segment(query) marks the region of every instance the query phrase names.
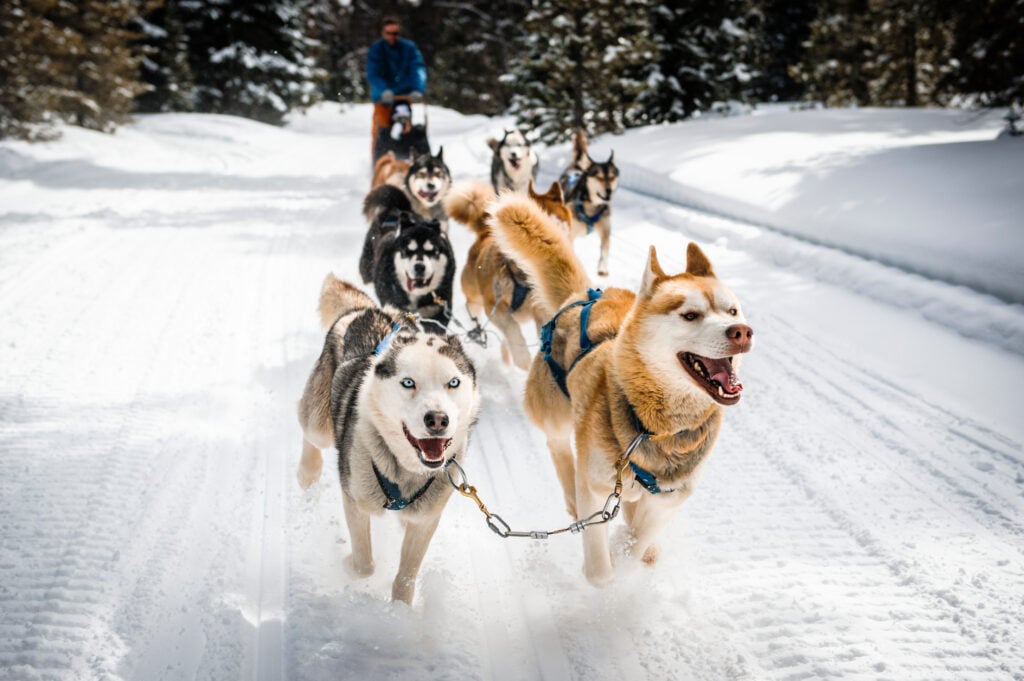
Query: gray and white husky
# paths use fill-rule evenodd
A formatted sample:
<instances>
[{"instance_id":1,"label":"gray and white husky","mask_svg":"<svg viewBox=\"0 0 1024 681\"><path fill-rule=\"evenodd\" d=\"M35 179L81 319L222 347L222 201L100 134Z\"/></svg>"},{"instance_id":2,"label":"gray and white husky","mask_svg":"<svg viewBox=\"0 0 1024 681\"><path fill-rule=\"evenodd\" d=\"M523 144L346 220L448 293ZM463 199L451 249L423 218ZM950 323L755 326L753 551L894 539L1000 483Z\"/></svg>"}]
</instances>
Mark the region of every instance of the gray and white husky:
<instances>
[{"instance_id":1,"label":"gray and white husky","mask_svg":"<svg viewBox=\"0 0 1024 681\"><path fill-rule=\"evenodd\" d=\"M539 159L531 144L520 130L505 130L502 139L488 138L487 142L493 152L491 175L491 182L496 194L500 194L505 189L525 194L531 179L536 180L539 168Z\"/></svg>"},{"instance_id":2,"label":"gray and white husky","mask_svg":"<svg viewBox=\"0 0 1024 681\"><path fill-rule=\"evenodd\" d=\"M322 469L322 449L334 446L337 450L344 509L353 551L345 564L356 576L369 576L374 570L369 519L388 510L397 512L405 529L398 571L392 585L392 599L412 603L418 571L452 489L444 470L451 460L465 460L469 435L480 407L475 368L456 338L424 333L407 314L392 308L378 308L367 294L329 274L320 294L320 319L328 329L323 349L307 381L297 412L304 437L298 480L305 489L318 480Z\"/></svg>"}]
</instances>

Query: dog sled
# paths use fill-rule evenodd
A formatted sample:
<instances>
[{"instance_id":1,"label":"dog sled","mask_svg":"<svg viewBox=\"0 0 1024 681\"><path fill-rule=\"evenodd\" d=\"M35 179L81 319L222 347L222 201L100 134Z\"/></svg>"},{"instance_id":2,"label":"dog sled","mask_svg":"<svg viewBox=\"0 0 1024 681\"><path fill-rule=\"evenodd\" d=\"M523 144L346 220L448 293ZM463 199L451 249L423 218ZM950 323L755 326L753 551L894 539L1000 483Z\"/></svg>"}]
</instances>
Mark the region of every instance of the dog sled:
<instances>
[{"instance_id":1,"label":"dog sled","mask_svg":"<svg viewBox=\"0 0 1024 681\"><path fill-rule=\"evenodd\" d=\"M376 120L373 142L373 164L390 150L397 159L410 160L417 155L431 152L427 134L427 110L425 100L415 104L408 96L401 95L395 97L390 109L390 115L385 125ZM422 123L414 122L414 105L422 108L421 113Z\"/></svg>"}]
</instances>

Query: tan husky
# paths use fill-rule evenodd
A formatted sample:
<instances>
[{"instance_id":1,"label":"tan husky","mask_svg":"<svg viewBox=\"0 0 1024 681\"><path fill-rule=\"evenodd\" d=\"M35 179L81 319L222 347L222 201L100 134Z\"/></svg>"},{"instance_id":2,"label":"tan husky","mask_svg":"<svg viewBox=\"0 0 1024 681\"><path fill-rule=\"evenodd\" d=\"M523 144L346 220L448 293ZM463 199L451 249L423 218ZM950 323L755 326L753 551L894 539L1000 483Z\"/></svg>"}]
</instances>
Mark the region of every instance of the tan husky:
<instances>
[{"instance_id":1,"label":"tan husky","mask_svg":"<svg viewBox=\"0 0 1024 681\"><path fill-rule=\"evenodd\" d=\"M502 196L493 207L492 232L502 251L524 270L534 288L537 307L553 318L542 331L543 350L535 356L527 379L525 405L530 419L544 431L571 517L584 519L603 509L616 483L616 466L632 440L642 438L627 464L622 461L622 502L631 555L653 565L658 556L655 539L693 489L722 425L723 407L738 403L742 388L736 377L740 356L753 348L753 330L746 324L735 295L716 278L709 260L695 243L688 246L686 272L673 275L664 273L652 246L638 293L613 287L599 294L588 292L590 283L564 232L524 196ZM605 585L614 575L606 523L584 530L584 574L593 585ZM576 456L570 443L575 436Z\"/></svg>"},{"instance_id":2,"label":"tan husky","mask_svg":"<svg viewBox=\"0 0 1024 681\"><path fill-rule=\"evenodd\" d=\"M487 224L489 204L496 198L493 188L486 182L471 180L455 184L444 201L445 210L451 219L466 225L477 237L469 249L461 277L461 285L471 315L482 323L491 320L502 334L502 358L526 371L530 366L531 356L520 325L532 320L539 330L547 317L537 311L524 273L497 249ZM560 185L555 181L544 195L534 192L533 181L528 180L528 195L543 211L557 220L561 228L568 230L572 224L571 210L565 203Z\"/></svg>"}]
</instances>

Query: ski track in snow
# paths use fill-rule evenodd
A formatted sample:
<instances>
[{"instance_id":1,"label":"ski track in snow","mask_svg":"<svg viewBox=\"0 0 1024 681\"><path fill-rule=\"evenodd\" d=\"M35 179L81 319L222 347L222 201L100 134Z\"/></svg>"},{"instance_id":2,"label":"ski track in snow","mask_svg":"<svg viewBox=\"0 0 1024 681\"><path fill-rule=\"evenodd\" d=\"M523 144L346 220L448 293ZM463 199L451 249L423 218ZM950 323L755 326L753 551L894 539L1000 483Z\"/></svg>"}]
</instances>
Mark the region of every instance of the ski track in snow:
<instances>
[{"instance_id":1,"label":"ski track in snow","mask_svg":"<svg viewBox=\"0 0 1024 681\"><path fill-rule=\"evenodd\" d=\"M578 680L1024 679L1024 463L1019 442L934 397L914 393L820 339L814 327L772 312L772 292L758 282L778 279L778 265L745 251L736 231L755 229L622 191L616 200L610 285L636 286L649 240L657 242L665 269L679 270L686 238L700 238L724 280L736 289L758 332L758 345L740 372L748 395L731 411L703 479L664 537L660 563L649 570L622 563L615 583L602 591L589 588L581 575L579 537L570 534L539 541L496 537L473 502L454 494L423 565L414 608L388 601L401 532L393 516L374 521L375 575L353 581L341 567L349 548L333 452L326 452L324 479L305 493L293 481L301 444L294 406L323 341L315 309L320 282L329 269L355 281L364 226L358 212L365 176L335 176L312 191L254 183L244 210L225 211L215 224L189 223L190 204L168 205L153 224L135 223L115 205L83 216L0 217L0 345L5 370L0 397L0 678L20 681L86 679L383 679ZM502 364L496 341L487 348L469 347L478 367L484 404L464 469L486 505L517 530L552 530L569 524L542 436L521 413L522 374ZM441 141L458 175L486 177L488 160L482 125ZM458 256L469 248L469 232L453 222L450 233ZM577 244L585 265L596 266L596 237ZM773 235L773 253L786 253L787 238Z\"/></svg>"}]
</instances>

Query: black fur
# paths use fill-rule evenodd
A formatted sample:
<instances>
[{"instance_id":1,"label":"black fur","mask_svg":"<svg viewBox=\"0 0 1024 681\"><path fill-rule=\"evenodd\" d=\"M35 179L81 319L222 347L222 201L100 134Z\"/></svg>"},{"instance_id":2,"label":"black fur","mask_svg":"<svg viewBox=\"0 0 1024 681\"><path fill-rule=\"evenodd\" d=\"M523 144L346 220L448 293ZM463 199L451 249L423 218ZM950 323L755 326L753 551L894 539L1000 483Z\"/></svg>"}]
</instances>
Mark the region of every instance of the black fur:
<instances>
[{"instance_id":1,"label":"black fur","mask_svg":"<svg viewBox=\"0 0 1024 681\"><path fill-rule=\"evenodd\" d=\"M407 210L388 208L377 214L365 238L359 266L364 283L372 283L380 303L418 314L421 319L434 321L423 326L429 331L443 334L450 320L454 275L456 268L454 253L450 243L436 220L426 220ZM405 274L395 270L395 254L407 248L412 242L420 244L429 242L433 247L429 257L445 256L445 267L432 279L436 282L431 291L411 297L406 288ZM383 186L374 192L387 188Z\"/></svg>"}]
</instances>

